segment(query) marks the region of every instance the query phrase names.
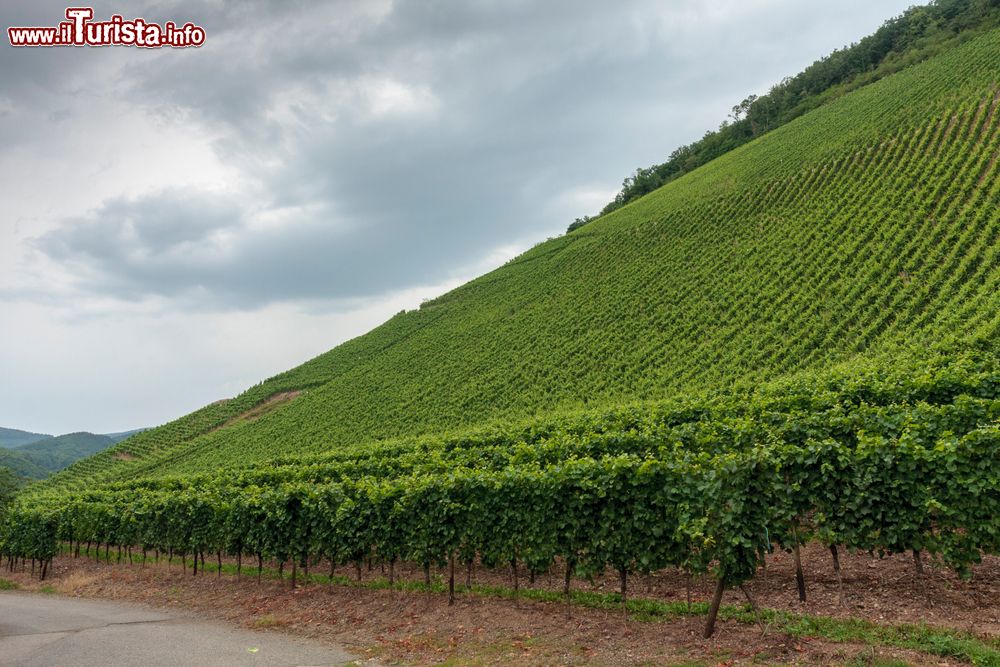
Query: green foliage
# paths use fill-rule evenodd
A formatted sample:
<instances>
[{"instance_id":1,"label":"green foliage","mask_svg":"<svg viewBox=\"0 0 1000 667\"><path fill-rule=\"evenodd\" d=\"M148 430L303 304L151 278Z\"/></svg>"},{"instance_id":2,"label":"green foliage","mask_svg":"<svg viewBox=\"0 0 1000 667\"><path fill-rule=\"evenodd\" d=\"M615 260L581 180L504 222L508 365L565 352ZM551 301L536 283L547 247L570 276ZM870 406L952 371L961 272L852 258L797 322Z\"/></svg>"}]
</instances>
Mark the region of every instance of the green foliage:
<instances>
[{"instance_id":1,"label":"green foliage","mask_svg":"<svg viewBox=\"0 0 1000 667\"><path fill-rule=\"evenodd\" d=\"M13 500L17 492L20 485L18 477L11 469L4 467L0 467L0 517Z\"/></svg>"},{"instance_id":2,"label":"green foliage","mask_svg":"<svg viewBox=\"0 0 1000 667\"><path fill-rule=\"evenodd\" d=\"M44 468L31 458L16 450L9 450L0 448L0 468L10 470L17 478L24 479L43 479L51 472Z\"/></svg>"},{"instance_id":3,"label":"green foliage","mask_svg":"<svg viewBox=\"0 0 1000 667\"><path fill-rule=\"evenodd\" d=\"M539 571L569 561L580 575L605 571L648 572L669 567L715 572L732 585L752 577L765 550L799 540L817 539L854 550L888 552L926 551L963 573L985 553L1000 555L1000 357L975 350L922 358L912 366L808 374L745 394L712 396L694 401L597 414L466 437L398 442L392 447L361 445L321 457L289 458L201 476L139 480L71 494L41 495L22 499L0 528L0 554L43 559L55 553L58 542L136 545L184 554L224 551L299 563L323 556L344 565L368 559L444 563L453 555L497 565L520 561Z\"/></svg>"}]
</instances>

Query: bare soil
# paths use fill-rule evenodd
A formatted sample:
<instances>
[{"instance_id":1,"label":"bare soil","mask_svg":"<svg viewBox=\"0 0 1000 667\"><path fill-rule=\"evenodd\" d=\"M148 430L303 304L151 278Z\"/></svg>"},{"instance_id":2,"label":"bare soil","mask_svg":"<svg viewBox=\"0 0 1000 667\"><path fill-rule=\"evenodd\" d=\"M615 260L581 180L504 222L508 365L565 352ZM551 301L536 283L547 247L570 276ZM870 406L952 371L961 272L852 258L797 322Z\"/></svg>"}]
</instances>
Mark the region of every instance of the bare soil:
<instances>
[{"instance_id":1,"label":"bare soil","mask_svg":"<svg viewBox=\"0 0 1000 667\"><path fill-rule=\"evenodd\" d=\"M913 664L938 665L953 664L944 659L913 652L789 636L772 630L764 634L757 626L721 621L712 640L702 640L703 616L653 623L625 619L622 614L573 606L569 617L563 604L460 595L455 606L449 608L446 595L312 584L292 590L287 581L265 580L258 583L251 571L241 579L211 572L194 578L177 563L141 566L60 557L55 560L50 578L42 583L28 573L0 573L29 590L45 589L76 596L132 600L162 607L182 608L267 632L286 632L330 641L379 662L408 664L653 665L695 662L706 664L867 664L874 658L901 660ZM829 551L818 545L803 549L808 596L805 604L798 601L791 555L780 553L769 558L766 578L761 572L751 586L760 606L816 615L863 618L886 624L919 622L962 629L990 639L1000 636L1000 558L986 558L967 582L925 558L923 575L918 577L910 555L875 559L866 554L841 554L844 597L842 604ZM670 600L686 599L685 579L680 573L664 572L630 579L630 596ZM474 568L475 583L511 586L511 573ZM618 591L618 576L611 574L591 582L574 579L573 588ZM562 573L555 571L536 576L533 587L561 590ZM712 593L711 580L694 580L694 600L706 601ZM396 569L402 579L422 581L422 568L403 565ZM745 603L739 590L726 592L727 604ZM363 580L384 576L377 566L362 571ZM520 572L520 586L529 587L527 573ZM458 578L464 583L466 573L463 567Z\"/></svg>"},{"instance_id":2,"label":"bare soil","mask_svg":"<svg viewBox=\"0 0 1000 667\"><path fill-rule=\"evenodd\" d=\"M230 418L220 425L214 428L209 432L215 432L226 428L236 423L253 421L272 411L278 407L297 398L302 393L299 389L294 391L280 392L269 397L251 409ZM225 399L222 401L217 401L216 404L227 402L232 399Z\"/></svg>"}]
</instances>

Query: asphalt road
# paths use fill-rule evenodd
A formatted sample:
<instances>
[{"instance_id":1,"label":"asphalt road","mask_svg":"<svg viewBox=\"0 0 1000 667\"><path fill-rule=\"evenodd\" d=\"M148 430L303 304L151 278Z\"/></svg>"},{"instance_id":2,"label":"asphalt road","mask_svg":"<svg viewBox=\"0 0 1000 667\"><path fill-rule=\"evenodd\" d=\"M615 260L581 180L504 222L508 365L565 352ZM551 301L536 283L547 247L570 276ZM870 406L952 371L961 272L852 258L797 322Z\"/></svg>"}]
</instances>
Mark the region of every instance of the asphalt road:
<instances>
[{"instance_id":1,"label":"asphalt road","mask_svg":"<svg viewBox=\"0 0 1000 667\"><path fill-rule=\"evenodd\" d=\"M240 629L175 612L166 612L137 605L73 599L56 596L5 592L0 594L0 666L45 667L92 665L101 667L118 666L179 666L183 665L242 666L342 665L356 659L343 651L306 640L269 633Z\"/></svg>"}]
</instances>

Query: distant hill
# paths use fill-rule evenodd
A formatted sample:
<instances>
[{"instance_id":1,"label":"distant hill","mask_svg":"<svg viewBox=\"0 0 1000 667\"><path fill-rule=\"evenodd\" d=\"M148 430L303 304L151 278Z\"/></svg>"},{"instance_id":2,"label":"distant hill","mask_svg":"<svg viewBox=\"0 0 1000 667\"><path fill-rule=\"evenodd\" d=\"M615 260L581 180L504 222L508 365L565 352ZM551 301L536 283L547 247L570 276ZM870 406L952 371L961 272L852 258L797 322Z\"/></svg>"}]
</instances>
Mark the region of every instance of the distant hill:
<instances>
[{"instance_id":1,"label":"distant hill","mask_svg":"<svg viewBox=\"0 0 1000 667\"><path fill-rule=\"evenodd\" d=\"M16 452L42 468L48 472L54 472L62 469L76 461L96 453L113 445L116 441L108 436L82 432L64 435L44 440L21 447Z\"/></svg>"},{"instance_id":2,"label":"distant hill","mask_svg":"<svg viewBox=\"0 0 1000 667\"><path fill-rule=\"evenodd\" d=\"M15 449L10 449L0 448L0 468L9 468L18 478L35 480L45 478L52 472L42 467L34 461L28 456L26 456Z\"/></svg>"},{"instance_id":3,"label":"distant hill","mask_svg":"<svg viewBox=\"0 0 1000 667\"><path fill-rule=\"evenodd\" d=\"M0 440L4 445L0 448L0 467L8 467L19 477L35 480L43 478L66 467L79 460L97 453L142 431L142 429L110 434L95 434L87 432L78 432L55 437L10 429L0 429L0 435L12 434ZM8 442L18 443L8 446ZM25 442L30 435L31 441Z\"/></svg>"},{"instance_id":4,"label":"distant hill","mask_svg":"<svg viewBox=\"0 0 1000 667\"><path fill-rule=\"evenodd\" d=\"M22 446L42 440L51 438L54 436L43 434L34 433L15 429L0 428L0 447L11 449L18 448Z\"/></svg>"}]
</instances>

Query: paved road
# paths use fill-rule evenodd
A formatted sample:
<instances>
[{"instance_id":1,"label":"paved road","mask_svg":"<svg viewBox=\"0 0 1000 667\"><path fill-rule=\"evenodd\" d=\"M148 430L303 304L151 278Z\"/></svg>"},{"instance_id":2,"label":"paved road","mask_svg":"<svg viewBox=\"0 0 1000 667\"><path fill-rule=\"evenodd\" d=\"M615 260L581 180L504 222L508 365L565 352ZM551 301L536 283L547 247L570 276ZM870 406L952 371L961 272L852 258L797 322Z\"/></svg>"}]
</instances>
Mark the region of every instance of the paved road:
<instances>
[{"instance_id":1,"label":"paved road","mask_svg":"<svg viewBox=\"0 0 1000 667\"><path fill-rule=\"evenodd\" d=\"M343 665L355 658L345 652L305 640L231 627L175 612L165 612L142 606L19 593L0 593L0 666L45 667L92 665L103 667L120 666L178 666L182 665L241 666Z\"/></svg>"}]
</instances>

